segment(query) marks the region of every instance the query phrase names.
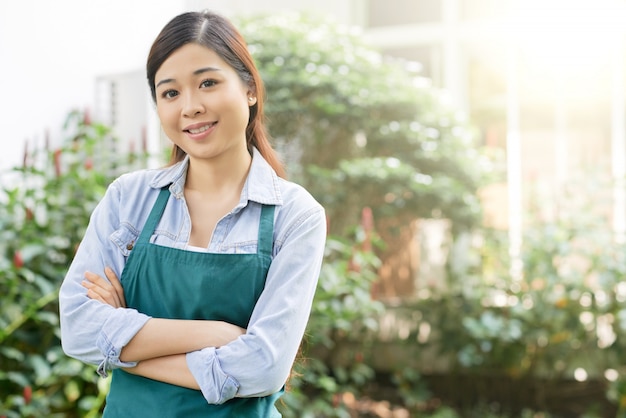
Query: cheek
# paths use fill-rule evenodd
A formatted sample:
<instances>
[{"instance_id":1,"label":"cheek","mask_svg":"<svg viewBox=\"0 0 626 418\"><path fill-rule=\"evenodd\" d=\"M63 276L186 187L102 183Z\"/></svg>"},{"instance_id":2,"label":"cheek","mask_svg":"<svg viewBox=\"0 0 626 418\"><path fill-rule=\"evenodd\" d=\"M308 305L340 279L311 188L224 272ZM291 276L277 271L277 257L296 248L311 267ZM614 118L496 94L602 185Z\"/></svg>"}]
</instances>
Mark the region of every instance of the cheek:
<instances>
[{"instance_id":1,"label":"cheek","mask_svg":"<svg viewBox=\"0 0 626 418\"><path fill-rule=\"evenodd\" d=\"M233 105L237 107L237 112L240 114L242 119L246 119L245 120L246 125L249 119L250 111L249 101L246 95L242 99L238 98L235 104Z\"/></svg>"},{"instance_id":2,"label":"cheek","mask_svg":"<svg viewBox=\"0 0 626 418\"><path fill-rule=\"evenodd\" d=\"M161 105L157 105L156 112L157 110L157 115L160 121L164 128L166 128L168 124L172 123L173 117L173 113L172 109L167 106Z\"/></svg>"}]
</instances>

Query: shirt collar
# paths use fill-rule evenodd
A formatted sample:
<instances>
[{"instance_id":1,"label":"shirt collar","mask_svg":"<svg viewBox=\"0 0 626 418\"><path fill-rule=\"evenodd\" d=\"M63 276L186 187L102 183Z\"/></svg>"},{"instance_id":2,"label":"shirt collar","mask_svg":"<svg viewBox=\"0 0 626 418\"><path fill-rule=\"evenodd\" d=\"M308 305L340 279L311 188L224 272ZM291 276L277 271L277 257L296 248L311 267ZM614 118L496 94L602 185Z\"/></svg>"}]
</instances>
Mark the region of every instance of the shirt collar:
<instances>
[{"instance_id":1,"label":"shirt collar","mask_svg":"<svg viewBox=\"0 0 626 418\"><path fill-rule=\"evenodd\" d=\"M273 169L256 148L253 148L253 157L249 172L241 194L240 204L249 201L254 201L258 203L270 205L282 205L283 201L280 191L279 178ZM185 156L183 160L173 165L158 171L149 186L153 188L162 188L169 185L170 192L178 198L182 197L185 183L187 170L189 162L189 156Z\"/></svg>"}]
</instances>

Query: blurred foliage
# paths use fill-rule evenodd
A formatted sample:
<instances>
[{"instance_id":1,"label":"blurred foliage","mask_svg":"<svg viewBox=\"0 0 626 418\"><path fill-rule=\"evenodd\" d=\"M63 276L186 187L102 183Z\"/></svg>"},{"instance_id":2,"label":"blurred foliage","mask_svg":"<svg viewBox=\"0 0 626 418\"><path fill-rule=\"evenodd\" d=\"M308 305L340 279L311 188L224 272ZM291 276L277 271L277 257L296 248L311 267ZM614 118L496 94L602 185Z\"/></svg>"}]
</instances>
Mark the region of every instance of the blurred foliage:
<instances>
[{"instance_id":1,"label":"blurred foliage","mask_svg":"<svg viewBox=\"0 0 626 418\"><path fill-rule=\"evenodd\" d=\"M23 165L2 176L0 216L0 316L0 417L65 417L82 416L90 411L97 411L102 402L106 384L97 385L95 369L67 357L61 351L57 299L59 286L86 228L89 215L102 195L111 178L102 172L93 169L94 147L110 134L109 129L103 125L90 123L79 111L69 114L65 127L66 140L62 147L50 151L47 143L43 149L25 150Z\"/></svg>"},{"instance_id":2,"label":"blurred foliage","mask_svg":"<svg viewBox=\"0 0 626 418\"><path fill-rule=\"evenodd\" d=\"M342 235L358 222L361 208L370 207L377 222L393 219L396 227L405 226L417 218L445 217L451 219L455 230L467 229L479 221L481 212L476 191L493 172L493 159L480 149L464 115L448 105L445 94L431 87L428 80L419 76L419 64L385 57L365 43L359 30L335 23L330 20L299 15L267 15L241 19L239 25L262 74L268 93L266 110L270 131L281 151L289 162L298 161L289 174L304 186L328 209L331 232Z\"/></svg>"},{"instance_id":3,"label":"blurred foliage","mask_svg":"<svg viewBox=\"0 0 626 418\"><path fill-rule=\"evenodd\" d=\"M377 348L379 317L393 309L399 317L406 311L412 331L393 342L413 346L420 353L434 348L451 372L496 372L518 378L577 379L581 378L607 380L607 397L626 413L626 371L623 367L626 342L626 287L622 281L626 267L624 245L616 243L607 226L586 207L576 209L568 202L558 216L546 220L538 214L527 223L520 262L510 259L507 233L478 227L481 211L476 191L495 176L494 160L476 145L468 121L446 103L445 95L429 86L410 63L390 60L362 43L359 33L331 22L298 16L278 15L241 19L241 26L267 85L269 129L288 163L292 179L305 185L326 207L332 221L324 265L302 353L281 408L286 417L351 417L345 398L365 396L377 373L367 356ZM94 368L63 356L59 344L57 290L87 224L89 214L115 174L142 166L143 158L107 154L100 146L113 139L107 127L86 120L84 115L74 111L67 120L65 144L59 149L27 151L23 166L3 175L0 211L0 417L61 417L98 416L109 381L97 379ZM382 260L376 255L390 247L390 232L375 228L384 221L385 228L403 228L416 218L449 218L455 232L463 231L472 237L472 246L456 256L473 262L462 268L451 257L446 286L420 289L418 300L394 309L371 300L370 288ZM407 408L421 416L460 417L452 408L426 408L432 396L412 358L405 358L406 366L394 373L392 381ZM500 417L499 413L486 406L462 416ZM342 343L358 341L358 347L340 361ZM519 416L550 416L523 409ZM521 272L510 271L511 264L523 266ZM364 216L363 208L371 208L371 215ZM571 195L585 194L576 188Z\"/></svg>"},{"instance_id":4,"label":"blurred foliage","mask_svg":"<svg viewBox=\"0 0 626 418\"><path fill-rule=\"evenodd\" d=\"M610 190L609 184L601 186L587 178L580 179L564 188L559 207L549 216L545 216L545 205L537 204L527 216L520 256L517 260L509 254L509 239L507 231L480 228L474 231L472 244L465 254L472 262L467 269L460 271L450 267L447 285L420 289L419 299L398 309L397 315L413 320L411 333L402 341L406 344L415 344L422 353L434 348L435 355L449 373L473 374L477 377L491 375L508 376L521 385L541 380L556 387L566 381L595 381L606 388L606 397L618 408L621 414L626 414L626 315L626 245L616 238L599 201L600 190ZM562 392L563 403L573 403L587 394L580 392L568 399ZM419 370L433 371L430 365L417 366ZM540 393L535 401L541 402L546 393ZM585 193L586 185L596 193ZM481 395L488 399L490 394L486 392ZM599 404L607 399L596 398ZM520 266L519 272L510 266Z\"/></svg>"},{"instance_id":5,"label":"blurred foliage","mask_svg":"<svg viewBox=\"0 0 626 418\"><path fill-rule=\"evenodd\" d=\"M376 244L377 239L366 218L362 223L353 233L351 240L332 236L327 239L325 259L322 269L302 350L302 357L294 367L294 376L290 381L290 390L284 395L282 412L284 417L350 417L346 407L338 401L338 396L346 391L359 394L375 374L374 370L365 363L362 352L356 352L353 361L347 364L337 364L329 360L339 342L347 338L358 339L363 346L373 342L371 331L377 329L377 318L382 311L384 305L371 299L370 286L377 277L376 271L379 266L379 260L372 252L372 244ZM314 350L323 346L323 350Z\"/></svg>"},{"instance_id":6,"label":"blurred foliage","mask_svg":"<svg viewBox=\"0 0 626 418\"><path fill-rule=\"evenodd\" d=\"M108 390L109 379L99 379L94 367L66 357L61 350L57 299L59 287L88 223L89 215L116 174L145 165L145 158L134 156L118 158L116 166L107 170L102 162L94 163L93 158L108 154L101 146L114 142L108 127L90 122L81 112L72 112L68 117L65 129L66 140L63 146L49 151L48 146L25 153L23 166L3 174L3 184L11 185L0 190L3 204L0 208L1 237L0 244L0 291L3 299L0 308L0 417L98 417ZM339 337L374 328L382 306L370 298L369 286L376 277L377 259L371 250L377 239L368 221L353 230L350 238L328 237L326 257L303 351L304 358L296 364L290 390L284 398L285 416L303 416L334 411L333 402L339 389L361 386L375 374L372 369L363 363L348 367L336 367L331 371L322 359L307 356L306 346L322 345L331 349Z\"/></svg>"}]
</instances>

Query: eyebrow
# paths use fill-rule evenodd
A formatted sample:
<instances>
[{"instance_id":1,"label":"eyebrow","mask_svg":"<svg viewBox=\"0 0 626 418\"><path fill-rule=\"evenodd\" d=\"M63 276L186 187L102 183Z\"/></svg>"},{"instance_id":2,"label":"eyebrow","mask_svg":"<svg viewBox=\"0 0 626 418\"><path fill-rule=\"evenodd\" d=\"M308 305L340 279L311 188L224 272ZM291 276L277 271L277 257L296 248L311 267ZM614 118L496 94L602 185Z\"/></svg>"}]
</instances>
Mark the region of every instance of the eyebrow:
<instances>
[{"instance_id":1,"label":"eyebrow","mask_svg":"<svg viewBox=\"0 0 626 418\"><path fill-rule=\"evenodd\" d=\"M206 67L195 70L192 75L199 75L208 72L217 72L222 71L218 68L214 67ZM161 85L166 83L170 83L175 81L175 79L171 78L167 78L169 79L164 79L159 81L155 86L155 88L160 86Z\"/></svg>"}]
</instances>

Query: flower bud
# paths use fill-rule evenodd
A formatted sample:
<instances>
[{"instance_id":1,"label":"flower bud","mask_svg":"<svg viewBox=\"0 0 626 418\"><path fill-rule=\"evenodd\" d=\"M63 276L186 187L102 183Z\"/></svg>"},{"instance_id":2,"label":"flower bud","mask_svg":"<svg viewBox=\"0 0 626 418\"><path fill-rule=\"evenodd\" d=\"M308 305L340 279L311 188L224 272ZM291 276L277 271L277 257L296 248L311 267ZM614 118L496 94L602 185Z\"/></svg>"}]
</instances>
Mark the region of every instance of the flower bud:
<instances>
[{"instance_id":1,"label":"flower bud","mask_svg":"<svg viewBox=\"0 0 626 418\"><path fill-rule=\"evenodd\" d=\"M32 387L30 386L26 386L23 390L23 395L25 404L27 405L31 402L32 398Z\"/></svg>"},{"instance_id":2,"label":"flower bud","mask_svg":"<svg viewBox=\"0 0 626 418\"><path fill-rule=\"evenodd\" d=\"M14 267L20 269L18 268L22 268L24 266L24 262L21 254L19 250L14 253L13 260Z\"/></svg>"}]
</instances>

